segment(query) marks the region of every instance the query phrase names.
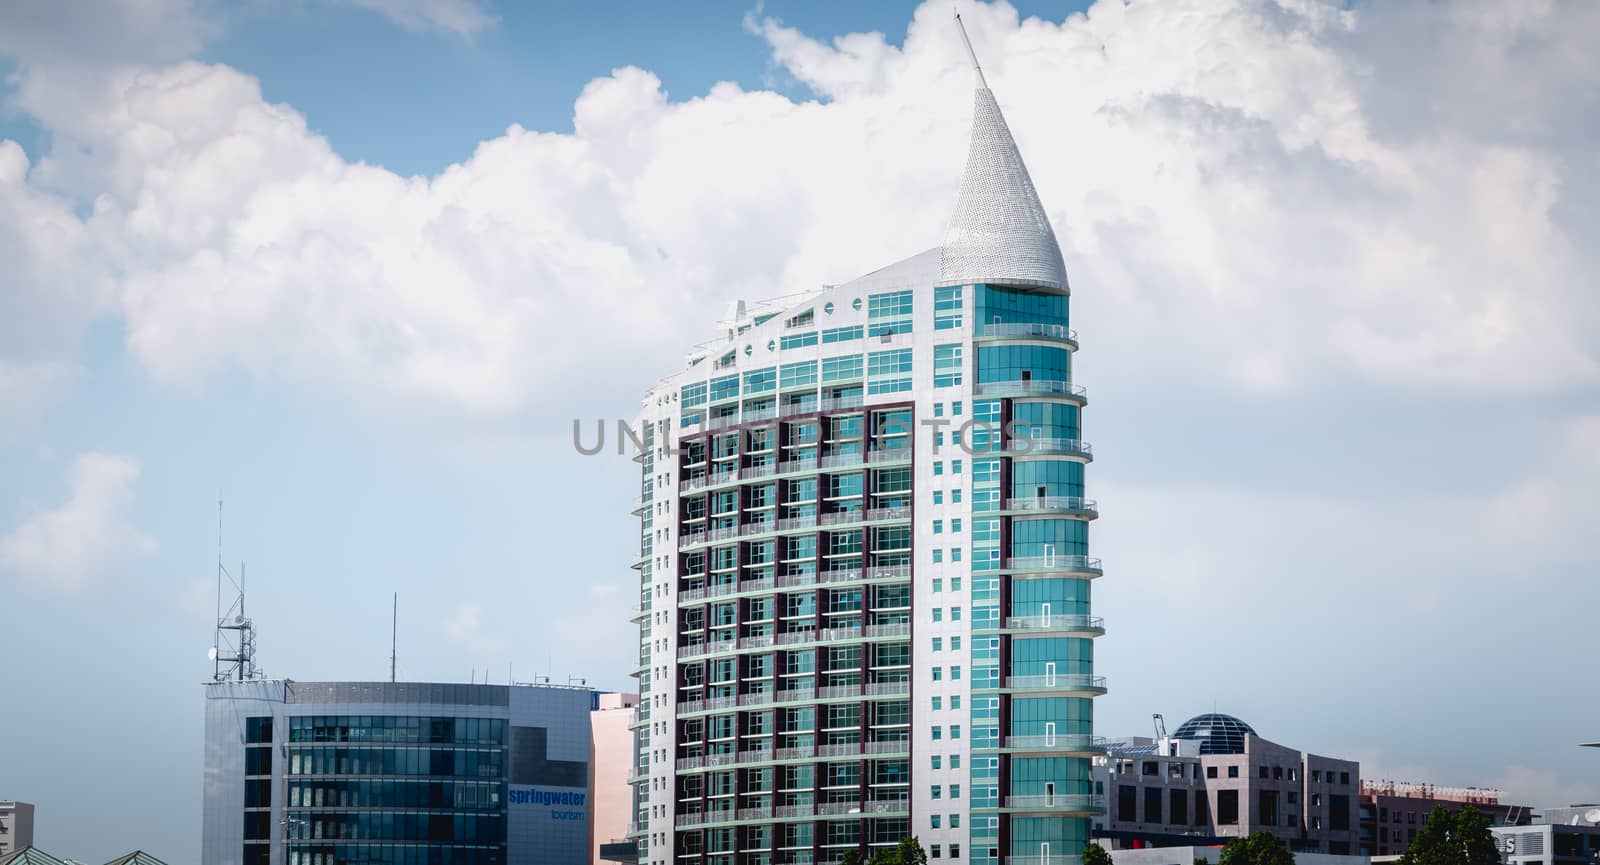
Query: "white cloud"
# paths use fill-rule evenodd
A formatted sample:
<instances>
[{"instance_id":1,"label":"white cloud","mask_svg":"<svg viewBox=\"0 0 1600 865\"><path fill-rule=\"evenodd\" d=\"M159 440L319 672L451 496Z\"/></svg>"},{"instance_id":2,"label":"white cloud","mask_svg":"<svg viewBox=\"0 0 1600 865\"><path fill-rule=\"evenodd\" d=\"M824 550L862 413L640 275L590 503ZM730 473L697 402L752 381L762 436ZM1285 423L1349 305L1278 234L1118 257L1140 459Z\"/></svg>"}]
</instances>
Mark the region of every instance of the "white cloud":
<instances>
[{"instance_id":1,"label":"white cloud","mask_svg":"<svg viewBox=\"0 0 1600 865\"><path fill-rule=\"evenodd\" d=\"M721 85L702 97L670 103L652 74L627 68L590 83L576 103L573 135L511 129L437 176L407 178L341 157L290 107L265 103L255 81L227 67L197 64L124 70L89 81L44 67L23 69L17 97L56 141L31 171L11 155L8 187L15 204L60 226L48 237L10 238L48 263L47 244L71 246L80 272L26 277L24 297L46 296L50 280L104 288L53 305L77 310L106 297L126 322L129 350L162 382L190 384L231 365L492 419L543 411L603 380L610 399L644 384L637 370L660 369L730 296L767 297L843 279L933 244L950 206L970 109L970 73L945 6L922 6L901 48L868 33L823 44L772 21L752 21L787 70L829 98L820 104ZM1584 122L1555 104L1521 109L1539 136L1516 136L1483 124L1397 124L1388 91L1418 87L1443 111L1475 98L1442 78L1367 80L1388 57L1368 15L1315 3L1189 2L1126 5L1108 0L1061 24L1018 19L1010 6L965 7L969 27L1062 235L1081 310L1116 341L1092 346L1114 384L1169 367L1168 384L1279 392L1309 388L1333 373L1488 391L1591 386L1598 377L1592 257L1582 241L1597 227L1585 204L1600 182L1582 171ZM1480 6L1430 6L1399 22L1485 52L1515 52ZM1525 38L1572 42L1567 19L1532 13L1515 22ZM1525 86L1564 88L1588 67L1540 63ZM396 6L446 29L469 26L426 3ZM72 216L72 202L94 202L87 218Z\"/></svg>"},{"instance_id":2,"label":"white cloud","mask_svg":"<svg viewBox=\"0 0 1600 865\"><path fill-rule=\"evenodd\" d=\"M157 543L127 522L141 466L132 457L101 453L84 453L74 460L70 473L70 491L65 502L56 508L36 513L0 539L0 562L26 579L64 590L79 590L127 561L154 553Z\"/></svg>"},{"instance_id":3,"label":"white cloud","mask_svg":"<svg viewBox=\"0 0 1600 865\"><path fill-rule=\"evenodd\" d=\"M487 10L485 4L476 0L343 0L351 4L381 13L407 29L417 31L435 30L446 33L466 35L491 26L495 19Z\"/></svg>"},{"instance_id":4,"label":"white cloud","mask_svg":"<svg viewBox=\"0 0 1600 865\"><path fill-rule=\"evenodd\" d=\"M193 0L96 0L92 3L63 0L9 0L0 11L0 53L30 63L81 65L100 67L131 63L156 63L178 61L197 52L205 42L219 31L217 23L199 12Z\"/></svg>"}]
</instances>

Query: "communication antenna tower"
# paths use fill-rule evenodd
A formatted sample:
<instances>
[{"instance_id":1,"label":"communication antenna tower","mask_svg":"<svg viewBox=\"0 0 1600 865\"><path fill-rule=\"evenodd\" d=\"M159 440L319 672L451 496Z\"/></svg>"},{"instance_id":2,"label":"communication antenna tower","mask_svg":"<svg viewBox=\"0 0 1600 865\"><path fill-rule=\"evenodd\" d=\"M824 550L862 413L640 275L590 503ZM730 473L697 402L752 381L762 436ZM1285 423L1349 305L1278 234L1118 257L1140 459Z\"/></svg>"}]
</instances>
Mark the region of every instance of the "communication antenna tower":
<instances>
[{"instance_id":1,"label":"communication antenna tower","mask_svg":"<svg viewBox=\"0 0 1600 865\"><path fill-rule=\"evenodd\" d=\"M214 665L213 682L242 681L259 678L261 674L255 664L256 635L252 620L246 616L245 599L245 564L241 562L239 578L236 582L223 563L222 540L223 501L219 495L218 506L217 615L213 644L208 654ZM233 589L233 600L225 610L222 605L224 581Z\"/></svg>"}]
</instances>

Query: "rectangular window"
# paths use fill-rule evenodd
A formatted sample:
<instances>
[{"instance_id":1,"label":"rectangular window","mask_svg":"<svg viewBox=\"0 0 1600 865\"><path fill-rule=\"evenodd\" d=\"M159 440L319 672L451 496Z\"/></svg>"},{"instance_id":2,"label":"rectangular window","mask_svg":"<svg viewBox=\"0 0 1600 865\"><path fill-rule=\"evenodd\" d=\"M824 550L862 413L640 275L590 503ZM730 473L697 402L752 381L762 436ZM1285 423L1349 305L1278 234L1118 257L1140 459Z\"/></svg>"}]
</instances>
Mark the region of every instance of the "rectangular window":
<instances>
[{"instance_id":1,"label":"rectangular window","mask_svg":"<svg viewBox=\"0 0 1600 865\"><path fill-rule=\"evenodd\" d=\"M823 358L821 362L821 380L825 383L832 382L858 380L863 376L863 356L858 354L846 356Z\"/></svg>"},{"instance_id":2,"label":"rectangular window","mask_svg":"<svg viewBox=\"0 0 1600 865\"><path fill-rule=\"evenodd\" d=\"M892 393L912 390L912 377L913 361L911 349L896 349L869 353L867 357L868 394Z\"/></svg>"},{"instance_id":3,"label":"rectangular window","mask_svg":"<svg viewBox=\"0 0 1600 865\"><path fill-rule=\"evenodd\" d=\"M868 295L868 335L874 337L889 334L911 332L914 292L910 290Z\"/></svg>"},{"instance_id":4,"label":"rectangular window","mask_svg":"<svg viewBox=\"0 0 1600 865\"><path fill-rule=\"evenodd\" d=\"M707 385L704 381L683 386L680 391L680 398L681 406L685 408L702 405L706 402L707 392Z\"/></svg>"},{"instance_id":5,"label":"rectangular window","mask_svg":"<svg viewBox=\"0 0 1600 865\"><path fill-rule=\"evenodd\" d=\"M935 345L934 350L934 386L939 387L958 386L962 384L962 344L951 344L949 345Z\"/></svg>"},{"instance_id":6,"label":"rectangular window","mask_svg":"<svg viewBox=\"0 0 1600 865\"><path fill-rule=\"evenodd\" d=\"M782 335L780 342L780 349L785 350L818 345L818 334L814 331L801 333Z\"/></svg>"},{"instance_id":7,"label":"rectangular window","mask_svg":"<svg viewBox=\"0 0 1600 865\"><path fill-rule=\"evenodd\" d=\"M735 374L713 379L710 382L710 400L714 402L738 397L739 391L739 376Z\"/></svg>"},{"instance_id":8,"label":"rectangular window","mask_svg":"<svg viewBox=\"0 0 1600 865\"><path fill-rule=\"evenodd\" d=\"M935 330L958 329L962 326L962 286L936 287L935 294Z\"/></svg>"},{"instance_id":9,"label":"rectangular window","mask_svg":"<svg viewBox=\"0 0 1600 865\"><path fill-rule=\"evenodd\" d=\"M769 392L775 390L778 385L778 376L776 367L769 367L764 369L751 371L744 374L744 390L747 395Z\"/></svg>"},{"instance_id":10,"label":"rectangular window","mask_svg":"<svg viewBox=\"0 0 1600 865\"><path fill-rule=\"evenodd\" d=\"M780 369L780 386L785 389L815 385L817 381L817 361L804 361L795 363L783 364Z\"/></svg>"},{"instance_id":11,"label":"rectangular window","mask_svg":"<svg viewBox=\"0 0 1600 865\"><path fill-rule=\"evenodd\" d=\"M1217 822L1221 825L1237 825L1239 820L1238 797L1238 790L1219 790L1217 794Z\"/></svg>"},{"instance_id":12,"label":"rectangular window","mask_svg":"<svg viewBox=\"0 0 1600 865\"><path fill-rule=\"evenodd\" d=\"M861 339L863 335L863 327L859 325L825 329L821 333L821 343L826 344Z\"/></svg>"}]
</instances>

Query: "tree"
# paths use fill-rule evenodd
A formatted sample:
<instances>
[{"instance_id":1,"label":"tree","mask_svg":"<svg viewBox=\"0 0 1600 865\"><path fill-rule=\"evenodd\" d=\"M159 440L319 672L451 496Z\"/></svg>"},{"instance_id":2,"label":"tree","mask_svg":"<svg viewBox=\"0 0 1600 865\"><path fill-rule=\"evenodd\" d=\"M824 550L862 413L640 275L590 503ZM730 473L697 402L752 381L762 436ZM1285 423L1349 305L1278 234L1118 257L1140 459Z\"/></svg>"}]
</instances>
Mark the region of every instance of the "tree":
<instances>
[{"instance_id":1,"label":"tree","mask_svg":"<svg viewBox=\"0 0 1600 865\"><path fill-rule=\"evenodd\" d=\"M1277 837L1267 831L1258 831L1245 838L1235 838L1226 845L1219 860L1219 865L1293 865L1295 857Z\"/></svg>"},{"instance_id":2,"label":"tree","mask_svg":"<svg viewBox=\"0 0 1600 865\"><path fill-rule=\"evenodd\" d=\"M1092 841L1085 844L1082 855L1083 865L1113 865L1113 859L1103 846Z\"/></svg>"},{"instance_id":3,"label":"tree","mask_svg":"<svg viewBox=\"0 0 1600 865\"><path fill-rule=\"evenodd\" d=\"M1488 818L1475 808L1467 807L1455 812L1439 804L1430 812L1416 838L1412 840L1400 860L1401 865L1498 865L1500 858Z\"/></svg>"},{"instance_id":4,"label":"tree","mask_svg":"<svg viewBox=\"0 0 1600 865\"><path fill-rule=\"evenodd\" d=\"M911 836L900 840L894 848L879 850L866 861L866 865L927 865L928 860L927 855L918 838ZM860 850L850 850L842 857L840 865L863 865Z\"/></svg>"}]
</instances>

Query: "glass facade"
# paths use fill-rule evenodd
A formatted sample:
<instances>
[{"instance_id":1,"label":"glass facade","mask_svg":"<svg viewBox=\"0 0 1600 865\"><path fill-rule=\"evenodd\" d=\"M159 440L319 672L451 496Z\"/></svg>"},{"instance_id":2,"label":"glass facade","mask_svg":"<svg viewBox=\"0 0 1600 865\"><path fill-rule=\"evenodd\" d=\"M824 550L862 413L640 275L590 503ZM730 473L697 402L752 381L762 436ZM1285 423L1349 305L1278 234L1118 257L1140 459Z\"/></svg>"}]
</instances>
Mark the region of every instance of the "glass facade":
<instances>
[{"instance_id":1,"label":"glass facade","mask_svg":"<svg viewBox=\"0 0 1600 865\"><path fill-rule=\"evenodd\" d=\"M280 742L274 767L273 718L251 717L246 722L246 863L266 863L270 831L280 831L286 865L503 865L506 861L507 825L507 720L500 718L409 716L303 716L280 718ZM273 777L280 776L285 798L279 827L268 822Z\"/></svg>"}]
</instances>

